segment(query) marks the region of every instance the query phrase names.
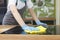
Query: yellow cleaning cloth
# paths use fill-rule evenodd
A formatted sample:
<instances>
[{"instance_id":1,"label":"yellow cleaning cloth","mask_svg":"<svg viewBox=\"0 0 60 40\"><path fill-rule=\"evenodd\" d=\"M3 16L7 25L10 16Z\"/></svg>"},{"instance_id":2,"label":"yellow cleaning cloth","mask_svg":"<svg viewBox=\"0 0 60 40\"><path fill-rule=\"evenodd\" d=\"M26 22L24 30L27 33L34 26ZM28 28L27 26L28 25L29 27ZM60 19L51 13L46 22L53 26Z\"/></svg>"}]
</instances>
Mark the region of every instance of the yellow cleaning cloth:
<instances>
[{"instance_id":1,"label":"yellow cleaning cloth","mask_svg":"<svg viewBox=\"0 0 60 40\"><path fill-rule=\"evenodd\" d=\"M35 27L39 29L40 30L36 31L24 30L26 33L35 34L46 33L47 28L46 28L42 26L37 26L39 27Z\"/></svg>"}]
</instances>

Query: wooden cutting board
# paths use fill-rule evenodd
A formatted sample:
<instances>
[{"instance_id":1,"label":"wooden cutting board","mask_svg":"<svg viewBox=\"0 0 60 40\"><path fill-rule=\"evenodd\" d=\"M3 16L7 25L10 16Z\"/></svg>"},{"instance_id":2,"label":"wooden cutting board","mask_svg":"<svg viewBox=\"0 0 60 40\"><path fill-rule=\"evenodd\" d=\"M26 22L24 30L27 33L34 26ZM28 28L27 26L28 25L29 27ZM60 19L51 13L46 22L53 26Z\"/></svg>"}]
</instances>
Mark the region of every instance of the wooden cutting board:
<instances>
[{"instance_id":1,"label":"wooden cutting board","mask_svg":"<svg viewBox=\"0 0 60 40\"><path fill-rule=\"evenodd\" d=\"M0 33L1 33L8 30L13 28L17 26L15 25L0 25Z\"/></svg>"}]
</instances>

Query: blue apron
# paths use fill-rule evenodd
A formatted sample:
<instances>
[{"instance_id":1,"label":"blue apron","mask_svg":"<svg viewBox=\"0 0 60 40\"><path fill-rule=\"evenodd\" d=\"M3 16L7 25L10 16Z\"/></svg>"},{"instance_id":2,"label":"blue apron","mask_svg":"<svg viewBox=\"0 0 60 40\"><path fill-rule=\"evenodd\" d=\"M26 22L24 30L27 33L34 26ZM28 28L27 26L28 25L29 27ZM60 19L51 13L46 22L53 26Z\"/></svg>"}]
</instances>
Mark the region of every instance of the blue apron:
<instances>
[{"instance_id":1,"label":"blue apron","mask_svg":"<svg viewBox=\"0 0 60 40\"><path fill-rule=\"evenodd\" d=\"M8 11L5 15L3 19L2 25L18 25L17 21L16 21L11 12L12 11ZM17 9L23 19L23 14L25 10L26 12L26 1L25 3L25 7L21 9Z\"/></svg>"},{"instance_id":2,"label":"blue apron","mask_svg":"<svg viewBox=\"0 0 60 40\"><path fill-rule=\"evenodd\" d=\"M12 11L8 11L5 15L3 19L2 25L15 25L19 25L13 16L11 12ZM22 30L22 28L18 26L19 27L16 26L16 27L12 29L5 32L3 33L8 34L21 34L19 33L24 34L26 33ZM21 9L18 9L18 11L22 17L23 19L23 14L26 8L26 4L25 2L25 7Z\"/></svg>"}]
</instances>

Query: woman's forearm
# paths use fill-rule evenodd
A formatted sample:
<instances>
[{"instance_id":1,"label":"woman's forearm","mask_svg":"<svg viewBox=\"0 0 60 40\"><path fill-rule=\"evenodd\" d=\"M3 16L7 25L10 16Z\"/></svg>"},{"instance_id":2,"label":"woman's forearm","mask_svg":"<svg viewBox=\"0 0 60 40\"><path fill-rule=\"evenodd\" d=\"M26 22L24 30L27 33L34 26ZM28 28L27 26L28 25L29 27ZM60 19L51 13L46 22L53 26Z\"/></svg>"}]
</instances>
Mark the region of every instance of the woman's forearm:
<instances>
[{"instance_id":1,"label":"woman's forearm","mask_svg":"<svg viewBox=\"0 0 60 40\"><path fill-rule=\"evenodd\" d=\"M29 11L31 15L33 18L33 20L36 20L34 21L38 20L38 19L33 9L31 8L30 7Z\"/></svg>"},{"instance_id":2,"label":"woman's forearm","mask_svg":"<svg viewBox=\"0 0 60 40\"><path fill-rule=\"evenodd\" d=\"M21 16L17 10L16 6L15 5L11 5L10 8L13 15L16 20L20 26L24 25L25 24L24 21L23 21Z\"/></svg>"}]
</instances>

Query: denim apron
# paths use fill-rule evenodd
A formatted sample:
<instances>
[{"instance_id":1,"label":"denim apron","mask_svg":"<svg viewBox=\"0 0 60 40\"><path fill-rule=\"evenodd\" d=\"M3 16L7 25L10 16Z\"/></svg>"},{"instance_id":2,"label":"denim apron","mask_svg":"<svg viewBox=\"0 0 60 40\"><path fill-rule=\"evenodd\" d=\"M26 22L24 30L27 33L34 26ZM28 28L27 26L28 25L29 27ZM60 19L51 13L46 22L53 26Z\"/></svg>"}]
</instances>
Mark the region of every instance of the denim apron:
<instances>
[{"instance_id":1,"label":"denim apron","mask_svg":"<svg viewBox=\"0 0 60 40\"><path fill-rule=\"evenodd\" d=\"M8 11L5 15L3 19L2 25L18 25L17 21L16 21L11 12L12 11ZM16 27L7 31L6 31L2 33L9 34L21 34L19 33L24 34L25 34L25 33L20 26L16 26ZM17 9L18 11L22 17L23 19L23 14L26 9L26 1L25 3L25 7L24 7L21 9Z\"/></svg>"},{"instance_id":2,"label":"denim apron","mask_svg":"<svg viewBox=\"0 0 60 40\"><path fill-rule=\"evenodd\" d=\"M2 25L18 25L17 21L16 21L11 12L12 11L10 11L6 13L3 19ZM25 7L19 10L20 9L17 9L23 19L23 14L26 8L26 5Z\"/></svg>"}]
</instances>

